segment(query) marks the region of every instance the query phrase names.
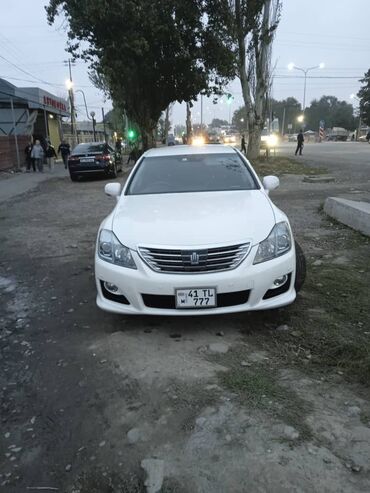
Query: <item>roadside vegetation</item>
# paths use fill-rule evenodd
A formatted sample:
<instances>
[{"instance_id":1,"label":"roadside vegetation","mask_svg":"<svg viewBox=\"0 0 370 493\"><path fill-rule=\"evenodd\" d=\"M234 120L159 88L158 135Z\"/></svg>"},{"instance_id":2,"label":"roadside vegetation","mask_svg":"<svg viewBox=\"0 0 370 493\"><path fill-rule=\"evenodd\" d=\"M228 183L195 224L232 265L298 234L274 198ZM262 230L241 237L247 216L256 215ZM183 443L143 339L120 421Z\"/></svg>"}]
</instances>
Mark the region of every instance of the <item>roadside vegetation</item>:
<instances>
[{"instance_id":1,"label":"roadside vegetation","mask_svg":"<svg viewBox=\"0 0 370 493\"><path fill-rule=\"evenodd\" d=\"M319 168L310 166L293 158L272 155L268 158L261 156L253 161L253 166L259 176L273 175L280 176L284 174L309 175L317 175L326 174L327 170L324 168Z\"/></svg>"}]
</instances>

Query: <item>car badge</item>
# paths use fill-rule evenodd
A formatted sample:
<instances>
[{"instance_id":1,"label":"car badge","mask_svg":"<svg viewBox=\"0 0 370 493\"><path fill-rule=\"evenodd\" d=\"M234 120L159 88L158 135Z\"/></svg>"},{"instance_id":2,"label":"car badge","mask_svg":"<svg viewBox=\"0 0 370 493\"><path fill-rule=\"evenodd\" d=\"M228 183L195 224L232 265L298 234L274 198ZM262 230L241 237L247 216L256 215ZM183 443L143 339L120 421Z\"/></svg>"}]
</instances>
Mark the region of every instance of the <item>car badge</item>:
<instances>
[{"instance_id":1,"label":"car badge","mask_svg":"<svg viewBox=\"0 0 370 493\"><path fill-rule=\"evenodd\" d=\"M191 265L198 265L199 263L200 256L199 255L197 252L192 252L191 256L190 257L190 261Z\"/></svg>"}]
</instances>

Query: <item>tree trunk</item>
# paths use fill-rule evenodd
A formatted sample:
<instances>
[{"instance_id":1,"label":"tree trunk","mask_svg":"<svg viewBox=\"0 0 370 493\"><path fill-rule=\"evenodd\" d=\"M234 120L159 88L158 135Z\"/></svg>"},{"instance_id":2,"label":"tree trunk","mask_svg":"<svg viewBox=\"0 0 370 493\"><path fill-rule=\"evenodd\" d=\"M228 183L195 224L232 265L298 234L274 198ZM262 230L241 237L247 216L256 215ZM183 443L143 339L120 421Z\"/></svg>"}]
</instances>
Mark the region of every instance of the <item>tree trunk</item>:
<instances>
[{"instance_id":1,"label":"tree trunk","mask_svg":"<svg viewBox=\"0 0 370 493\"><path fill-rule=\"evenodd\" d=\"M192 135L192 130L191 111L191 107L193 106L191 102L187 102L186 105L186 127L187 139L187 143L190 144L191 143Z\"/></svg>"},{"instance_id":2,"label":"tree trunk","mask_svg":"<svg viewBox=\"0 0 370 493\"><path fill-rule=\"evenodd\" d=\"M141 127L142 147L143 152L151 148L156 147L156 142L154 136L154 128Z\"/></svg>"},{"instance_id":3,"label":"tree trunk","mask_svg":"<svg viewBox=\"0 0 370 493\"><path fill-rule=\"evenodd\" d=\"M248 123L249 129L249 135L247 151L247 155L248 159L253 160L257 158L260 154L260 150L261 138L262 130L258 124L257 126L254 117L252 122L250 119Z\"/></svg>"}]
</instances>

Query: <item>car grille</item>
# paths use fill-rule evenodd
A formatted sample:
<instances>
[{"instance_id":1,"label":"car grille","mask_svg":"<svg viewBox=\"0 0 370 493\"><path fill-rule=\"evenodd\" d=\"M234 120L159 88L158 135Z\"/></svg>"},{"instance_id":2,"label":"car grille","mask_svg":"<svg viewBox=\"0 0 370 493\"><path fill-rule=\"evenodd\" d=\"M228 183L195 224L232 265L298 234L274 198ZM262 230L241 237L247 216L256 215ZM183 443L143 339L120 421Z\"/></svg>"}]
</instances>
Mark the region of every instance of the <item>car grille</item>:
<instances>
[{"instance_id":1,"label":"car grille","mask_svg":"<svg viewBox=\"0 0 370 493\"><path fill-rule=\"evenodd\" d=\"M207 249L190 249L184 250L176 249L163 249L147 247L139 247L139 252L141 256L151 269L157 272L168 273L180 273L184 274L217 272L234 269L242 262L249 252L250 247L250 243L241 244Z\"/></svg>"}]
</instances>

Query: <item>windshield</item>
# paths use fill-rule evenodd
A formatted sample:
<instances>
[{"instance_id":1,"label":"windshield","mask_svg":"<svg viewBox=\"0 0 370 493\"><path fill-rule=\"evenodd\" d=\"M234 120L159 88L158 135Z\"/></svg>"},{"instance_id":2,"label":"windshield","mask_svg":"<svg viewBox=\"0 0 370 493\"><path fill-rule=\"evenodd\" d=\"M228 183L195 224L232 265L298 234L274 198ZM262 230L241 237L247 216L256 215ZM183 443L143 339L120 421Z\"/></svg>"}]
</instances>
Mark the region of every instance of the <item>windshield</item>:
<instances>
[{"instance_id":1,"label":"windshield","mask_svg":"<svg viewBox=\"0 0 370 493\"><path fill-rule=\"evenodd\" d=\"M125 195L199 192L237 190L249 190L259 188L247 166L238 154L224 153L226 154L206 154L152 157L144 158L130 182Z\"/></svg>"}]
</instances>

